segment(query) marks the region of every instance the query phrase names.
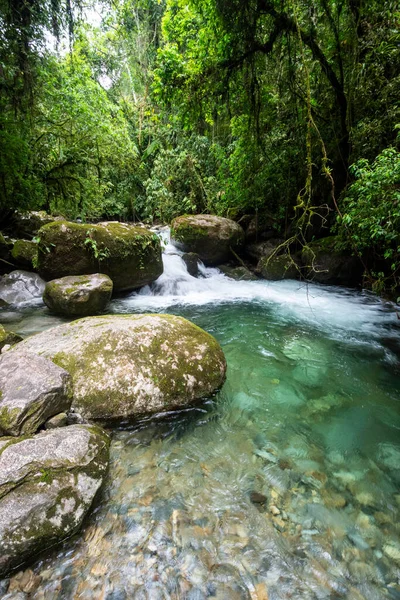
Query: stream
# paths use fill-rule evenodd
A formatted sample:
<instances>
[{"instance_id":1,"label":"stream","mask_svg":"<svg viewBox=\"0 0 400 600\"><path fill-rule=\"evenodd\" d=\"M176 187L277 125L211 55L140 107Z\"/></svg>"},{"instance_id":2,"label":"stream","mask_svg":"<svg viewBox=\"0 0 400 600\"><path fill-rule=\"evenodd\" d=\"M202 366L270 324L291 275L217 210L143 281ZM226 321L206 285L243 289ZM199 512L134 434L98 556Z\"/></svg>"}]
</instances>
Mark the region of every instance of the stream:
<instances>
[{"instance_id":1,"label":"stream","mask_svg":"<svg viewBox=\"0 0 400 600\"><path fill-rule=\"evenodd\" d=\"M88 599L103 600L213 599L224 600L361 600L400 599L400 322L394 306L370 294L337 287L325 287L294 281L234 281L215 269L201 267L201 278L190 277L178 251L168 243L165 233L164 274L151 286L112 301L109 310L113 313L165 312L184 316L218 338L228 361L227 382L218 394L197 407L146 420L113 431L110 470L102 497L80 532L31 565L37 584L29 595L0 595L4 598L50 600ZM0 323L25 337L61 323L41 302L0 311Z\"/></svg>"}]
</instances>

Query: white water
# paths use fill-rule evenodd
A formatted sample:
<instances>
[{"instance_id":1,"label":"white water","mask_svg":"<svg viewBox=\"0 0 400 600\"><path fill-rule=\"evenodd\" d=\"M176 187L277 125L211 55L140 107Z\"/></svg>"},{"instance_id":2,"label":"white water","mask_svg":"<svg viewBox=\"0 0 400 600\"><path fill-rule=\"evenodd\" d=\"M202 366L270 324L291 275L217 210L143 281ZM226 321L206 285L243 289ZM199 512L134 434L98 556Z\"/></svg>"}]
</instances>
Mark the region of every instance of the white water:
<instances>
[{"instance_id":1,"label":"white water","mask_svg":"<svg viewBox=\"0 0 400 600\"><path fill-rule=\"evenodd\" d=\"M161 235L166 246L163 254L164 272L151 286L147 286L125 298L113 303L113 312L162 311L175 305L200 306L225 303L256 302L277 313L284 320L298 320L322 329L328 334L352 339L368 336L378 337L384 335L386 329L399 323L395 305L384 303L374 295L334 286L324 286L291 280L272 282L263 280L255 281L234 281L215 268L200 267L201 276L197 278L190 275L181 257L182 253L169 240L169 230L164 230Z\"/></svg>"}]
</instances>

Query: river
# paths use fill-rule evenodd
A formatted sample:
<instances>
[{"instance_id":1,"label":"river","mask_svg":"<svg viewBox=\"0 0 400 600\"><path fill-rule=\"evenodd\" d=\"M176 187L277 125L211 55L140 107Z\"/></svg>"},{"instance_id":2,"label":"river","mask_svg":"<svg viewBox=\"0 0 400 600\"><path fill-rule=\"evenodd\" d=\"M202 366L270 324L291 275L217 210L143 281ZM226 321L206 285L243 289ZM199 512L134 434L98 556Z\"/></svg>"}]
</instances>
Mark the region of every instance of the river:
<instances>
[{"instance_id":1,"label":"river","mask_svg":"<svg viewBox=\"0 0 400 600\"><path fill-rule=\"evenodd\" d=\"M201 268L201 278L190 277L178 251L169 244L165 233L164 274L151 286L111 302L111 313L167 312L184 316L218 338L228 362L227 380L222 390L199 407L148 420L113 431L109 477L99 503L79 533L39 559L32 567L38 583L29 598L48 600L87 599L123 600L128 599L308 600L337 599L361 600L400 599L400 473L399 320L394 306L368 293L296 282L233 281L215 269ZM39 303L1 311L0 320L8 327L26 336L62 322Z\"/></svg>"}]
</instances>

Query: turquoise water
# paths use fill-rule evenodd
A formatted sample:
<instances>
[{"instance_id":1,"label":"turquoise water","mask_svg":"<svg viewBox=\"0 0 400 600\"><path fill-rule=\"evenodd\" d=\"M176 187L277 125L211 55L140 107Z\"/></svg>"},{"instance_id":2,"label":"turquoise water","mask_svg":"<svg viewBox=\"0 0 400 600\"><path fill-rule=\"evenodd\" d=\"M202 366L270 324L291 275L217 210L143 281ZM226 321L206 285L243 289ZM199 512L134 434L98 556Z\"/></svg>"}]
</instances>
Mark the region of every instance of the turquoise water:
<instances>
[{"instance_id":1,"label":"turquoise water","mask_svg":"<svg viewBox=\"0 0 400 600\"><path fill-rule=\"evenodd\" d=\"M213 334L220 341L228 362L227 382L219 393L199 407L146 421L114 432L109 477L100 502L81 532L32 565L36 583L29 598L55 600L78 598L200 600L204 598L265 600L298 599L400 599L400 437L399 358L395 351L400 336L395 308L367 295L335 288L305 287L296 282L234 282L208 269L203 280L191 281L181 273L181 264L174 258L176 270L157 287L112 302L112 312L163 311L183 315ZM27 334L60 322L39 305L3 314L7 326Z\"/></svg>"}]
</instances>

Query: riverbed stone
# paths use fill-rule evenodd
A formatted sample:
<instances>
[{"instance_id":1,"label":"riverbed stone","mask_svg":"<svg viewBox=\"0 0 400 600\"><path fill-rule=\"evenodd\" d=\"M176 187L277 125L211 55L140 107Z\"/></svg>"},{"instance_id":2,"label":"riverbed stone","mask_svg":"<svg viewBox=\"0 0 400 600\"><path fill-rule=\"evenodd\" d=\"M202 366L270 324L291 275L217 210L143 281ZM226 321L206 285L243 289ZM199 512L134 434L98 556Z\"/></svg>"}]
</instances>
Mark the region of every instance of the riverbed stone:
<instances>
[{"instance_id":1,"label":"riverbed stone","mask_svg":"<svg viewBox=\"0 0 400 600\"><path fill-rule=\"evenodd\" d=\"M264 279L276 281L286 279L299 279L300 274L299 263L296 257L288 254L283 254L279 256L270 256L261 258L257 266L257 270Z\"/></svg>"},{"instance_id":2,"label":"riverbed stone","mask_svg":"<svg viewBox=\"0 0 400 600\"><path fill-rule=\"evenodd\" d=\"M72 316L88 316L103 312L111 298L113 287L113 282L107 275L97 273L93 274L76 276L68 276L47 282L43 296L43 300L50 310L57 314Z\"/></svg>"},{"instance_id":3,"label":"riverbed stone","mask_svg":"<svg viewBox=\"0 0 400 600\"><path fill-rule=\"evenodd\" d=\"M328 236L328 237L309 243L302 251L301 258L305 273L307 278L318 283L351 286L358 286L361 282L364 268L359 257L353 256L348 252L337 250L335 236Z\"/></svg>"},{"instance_id":4,"label":"riverbed stone","mask_svg":"<svg viewBox=\"0 0 400 600\"><path fill-rule=\"evenodd\" d=\"M187 252L193 252L197 253L202 261L208 266L214 266L228 261L233 255L232 250L236 253L241 251L244 241L244 232L241 226L232 220L212 215L186 215L174 219L171 225L171 240L177 247Z\"/></svg>"},{"instance_id":5,"label":"riverbed stone","mask_svg":"<svg viewBox=\"0 0 400 600\"><path fill-rule=\"evenodd\" d=\"M22 351L17 354L7 352L0 357L0 435L8 435L17 436L34 434L47 419L70 408L72 399L71 392L71 377L66 371L47 359L34 353Z\"/></svg>"},{"instance_id":6,"label":"riverbed stone","mask_svg":"<svg viewBox=\"0 0 400 600\"><path fill-rule=\"evenodd\" d=\"M193 252L187 252L182 255L182 259L186 265L188 273L192 276L196 278L199 274L199 269L200 259L199 255Z\"/></svg>"},{"instance_id":7,"label":"riverbed stone","mask_svg":"<svg viewBox=\"0 0 400 600\"><path fill-rule=\"evenodd\" d=\"M44 432L32 437L20 439L8 439L7 443L0 446L0 575L4 575L10 570L22 564L42 551L75 532L79 527L103 481L107 469L109 457L109 438L101 428L91 425L73 425L66 427Z\"/></svg>"},{"instance_id":8,"label":"riverbed stone","mask_svg":"<svg viewBox=\"0 0 400 600\"><path fill-rule=\"evenodd\" d=\"M11 346L19 342L23 339L22 337L15 333L10 331L6 331L4 327L0 324L0 353L6 345L7 346Z\"/></svg>"},{"instance_id":9,"label":"riverbed stone","mask_svg":"<svg viewBox=\"0 0 400 600\"><path fill-rule=\"evenodd\" d=\"M113 282L114 291L132 290L147 285L159 277L163 270L160 241L157 235L144 228L118 222L107 222L91 225L64 221L47 224L39 230L38 271L45 280L52 280L67 276L100 273L108 275Z\"/></svg>"},{"instance_id":10,"label":"riverbed stone","mask_svg":"<svg viewBox=\"0 0 400 600\"><path fill-rule=\"evenodd\" d=\"M43 294L45 286L45 282L38 274L22 270L15 270L1 277L0 282L0 300L3 305L18 304L41 298Z\"/></svg>"},{"instance_id":11,"label":"riverbed stone","mask_svg":"<svg viewBox=\"0 0 400 600\"><path fill-rule=\"evenodd\" d=\"M11 252L12 261L22 268L25 268L30 270L35 270L37 262L38 245L36 241L20 239L15 241L14 245Z\"/></svg>"},{"instance_id":12,"label":"riverbed stone","mask_svg":"<svg viewBox=\"0 0 400 600\"><path fill-rule=\"evenodd\" d=\"M175 408L191 405L212 394L221 387L225 379L226 365L224 354L217 341L209 334L185 319L171 315L145 314L133 315L90 317L59 326L30 337L19 344L20 349L36 353L48 358L71 374L73 382L73 408L85 418L104 420L130 418L145 414L168 411ZM15 354L17 350L13 348L8 352Z\"/></svg>"},{"instance_id":13,"label":"riverbed stone","mask_svg":"<svg viewBox=\"0 0 400 600\"><path fill-rule=\"evenodd\" d=\"M253 281L258 280L258 277L253 273L245 266L240 266L220 265L219 268L226 276L237 281Z\"/></svg>"}]
</instances>

